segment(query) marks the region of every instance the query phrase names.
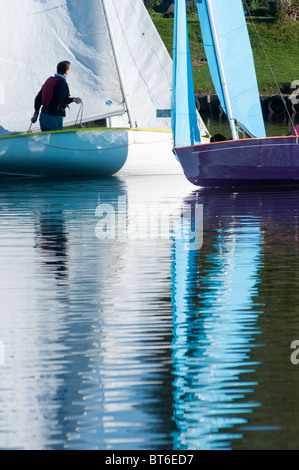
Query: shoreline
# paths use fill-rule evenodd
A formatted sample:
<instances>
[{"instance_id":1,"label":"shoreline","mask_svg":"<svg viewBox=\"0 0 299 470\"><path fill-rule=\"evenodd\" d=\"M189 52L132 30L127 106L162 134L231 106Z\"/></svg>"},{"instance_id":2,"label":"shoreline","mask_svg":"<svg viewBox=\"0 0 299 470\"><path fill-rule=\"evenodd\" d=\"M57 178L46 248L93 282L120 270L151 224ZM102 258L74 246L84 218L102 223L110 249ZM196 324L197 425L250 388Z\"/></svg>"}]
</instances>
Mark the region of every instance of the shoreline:
<instances>
[{"instance_id":1,"label":"shoreline","mask_svg":"<svg viewBox=\"0 0 299 470\"><path fill-rule=\"evenodd\" d=\"M255 62L259 90L261 97L269 98L279 94L275 83L276 81L283 96L294 94L294 86L299 78L298 73L298 66L297 51L294 42L299 34L299 21L288 24L258 22L255 18L255 25L249 24L248 29ZM205 58L205 52L202 42L201 33L197 17L189 16L188 20L191 56L193 66L194 78L194 86L196 96L202 94L215 93L215 91ZM173 48L173 20L153 16L152 19L171 57Z\"/></svg>"}]
</instances>

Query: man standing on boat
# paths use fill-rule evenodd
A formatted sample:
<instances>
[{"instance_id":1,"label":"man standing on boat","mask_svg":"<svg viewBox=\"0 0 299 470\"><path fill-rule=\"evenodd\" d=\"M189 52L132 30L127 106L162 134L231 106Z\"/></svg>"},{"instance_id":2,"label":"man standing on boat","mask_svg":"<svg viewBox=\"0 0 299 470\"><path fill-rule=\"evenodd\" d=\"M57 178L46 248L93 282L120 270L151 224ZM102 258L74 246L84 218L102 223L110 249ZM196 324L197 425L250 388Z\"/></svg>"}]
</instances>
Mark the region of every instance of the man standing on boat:
<instances>
[{"instance_id":1,"label":"man standing on boat","mask_svg":"<svg viewBox=\"0 0 299 470\"><path fill-rule=\"evenodd\" d=\"M66 115L65 111L69 104L73 102L78 104L82 103L81 98L71 98L69 88L66 80L71 72L71 64L67 61L62 61L57 66L57 74L53 77L51 77L46 81L35 99L34 108L35 106L35 112L31 120L33 124L36 123L39 115L40 109L42 105L42 110L40 116L40 125L42 132L46 132L50 131L63 129L63 119Z\"/></svg>"}]
</instances>

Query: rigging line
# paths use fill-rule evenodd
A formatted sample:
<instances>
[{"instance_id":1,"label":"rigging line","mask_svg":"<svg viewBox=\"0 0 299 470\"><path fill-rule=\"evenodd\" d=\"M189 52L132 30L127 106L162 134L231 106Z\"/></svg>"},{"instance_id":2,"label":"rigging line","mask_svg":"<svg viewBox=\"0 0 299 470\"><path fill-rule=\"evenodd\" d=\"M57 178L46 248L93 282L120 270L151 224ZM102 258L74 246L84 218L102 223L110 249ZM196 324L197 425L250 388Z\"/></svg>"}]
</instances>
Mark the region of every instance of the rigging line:
<instances>
[{"instance_id":1,"label":"rigging line","mask_svg":"<svg viewBox=\"0 0 299 470\"><path fill-rule=\"evenodd\" d=\"M63 147L63 146L54 145L36 140L32 137L27 137L26 135L27 140L28 140L42 146L60 150L65 150L75 152L73 151L80 152L103 152L112 151L124 148L128 148L133 146L142 145L148 145L148 142L137 142L127 143L122 145L116 146L110 148L106 148L98 147L94 149L78 148ZM150 142L150 144L159 144L164 142L168 142L170 140L168 137L167 139L159 140Z\"/></svg>"},{"instance_id":2,"label":"rigging line","mask_svg":"<svg viewBox=\"0 0 299 470\"><path fill-rule=\"evenodd\" d=\"M80 105L77 117L75 123L74 127L76 127L78 121L79 121L78 126L79 127L83 127L82 124L83 118L83 114L84 104L83 101Z\"/></svg>"},{"instance_id":3,"label":"rigging line","mask_svg":"<svg viewBox=\"0 0 299 470\"><path fill-rule=\"evenodd\" d=\"M128 47L128 50L131 58L136 68L138 75L142 81L149 92L149 96L151 101L156 108L159 105L154 101L151 91L150 93L150 88L144 76L141 72L136 60L129 46L129 43L118 12L115 8L115 13L118 19L119 23L120 30L121 30ZM165 69L163 65L159 59L157 52L153 50L152 46L151 45L147 40L147 38L143 31L142 31L140 27L139 28L141 34L145 39L147 45L151 50L152 54L155 55L158 60L159 64L165 72L167 75L167 69ZM134 11L134 8L131 3L130 5L132 12L132 16Z\"/></svg>"},{"instance_id":4,"label":"rigging line","mask_svg":"<svg viewBox=\"0 0 299 470\"><path fill-rule=\"evenodd\" d=\"M127 86L123 74L122 70L119 65L120 63L118 52L116 46L117 43L115 37L115 33L111 30L110 17L109 7L107 10L106 0L102 0L102 7L106 23L106 26L111 45L115 63L120 85L121 90L123 97L128 118L130 127L133 127L133 119L131 111L130 99L129 95L127 91Z\"/></svg>"},{"instance_id":5,"label":"rigging line","mask_svg":"<svg viewBox=\"0 0 299 470\"><path fill-rule=\"evenodd\" d=\"M209 106L208 105L210 118L211 119L212 135L216 134L215 133L214 128L214 122L212 109L211 96L211 92L209 84L208 65L207 58L206 58L203 60L207 63L204 65L205 76L207 89L208 90L207 95L208 102Z\"/></svg>"},{"instance_id":6,"label":"rigging line","mask_svg":"<svg viewBox=\"0 0 299 470\"><path fill-rule=\"evenodd\" d=\"M238 140L238 134L235 127L233 112L229 91L227 85L225 70L222 58L221 50L215 21L213 5L212 6L211 0L206 0L206 7L209 20L210 24L210 30L214 45L214 48L218 65L219 71L219 75L221 86L223 92L225 105L227 110L227 116L232 134L233 140Z\"/></svg>"},{"instance_id":7,"label":"rigging line","mask_svg":"<svg viewBox=\"0 0 299 470\"><path fill-rule=\"evenodd\" d=\"M292 126L295 127L294 122L288 109L277 80L273 69L265 49L263 43L259 34L252 15L247 3L247 0L243 0L246 7L247 11L250 16L251 21L258 39L265 57L268 65L269 67L279 94L283 103L287 114Z\"/></svg>"}]
</instances>

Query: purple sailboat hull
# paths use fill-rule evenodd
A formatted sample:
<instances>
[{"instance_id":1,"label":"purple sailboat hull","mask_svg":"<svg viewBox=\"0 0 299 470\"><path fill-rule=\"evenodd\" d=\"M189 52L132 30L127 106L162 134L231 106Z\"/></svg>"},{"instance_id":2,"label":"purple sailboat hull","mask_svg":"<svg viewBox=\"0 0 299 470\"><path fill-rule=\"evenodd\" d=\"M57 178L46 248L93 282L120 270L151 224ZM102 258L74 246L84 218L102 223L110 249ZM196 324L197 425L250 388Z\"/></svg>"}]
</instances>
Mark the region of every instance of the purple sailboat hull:
<instances>
[{"instance_id":1,"label":"purple sailboat hull","mask_svg":"<svg viewBox=\"0 0 299 470\"><path fill-rule=\"evenodd\" d=\"M236 140L203 144L187 147L175 148L175 152L189 181L195 185L203 187L217 187L240 186L290 184L299 183L299 136L287 136L285 137L273 137Z\"/></svg>"}]
</instances>

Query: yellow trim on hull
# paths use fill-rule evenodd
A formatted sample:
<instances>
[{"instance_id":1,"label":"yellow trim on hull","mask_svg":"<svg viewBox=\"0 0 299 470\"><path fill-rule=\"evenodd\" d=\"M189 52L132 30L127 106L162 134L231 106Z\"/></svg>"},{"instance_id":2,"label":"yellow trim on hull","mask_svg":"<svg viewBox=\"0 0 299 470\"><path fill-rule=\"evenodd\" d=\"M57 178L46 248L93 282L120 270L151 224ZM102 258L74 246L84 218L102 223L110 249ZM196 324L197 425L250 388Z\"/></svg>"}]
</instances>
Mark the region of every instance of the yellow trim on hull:
<instances>
[{"instance_id":1,"label":"yellow trim on hull","mask_svg":"<svg viewBox=\"0 0 299 470\"><path fill-rule=\"evenodd\" d=\"M23 133L6 135L4 136L0 136L0 139L6 139L16 137L22 137L38 135L51 134L69 133L76 132L86 132L91 131L89 132L98 131L114 131L118 130L125 131L123 130L132 131L142 131L170 133L171 135L172 131L170 130L155 129L141 128L104 128L101 127L97 128L81 128L65 129L53 131L44 132L38 131L40 132Z\"/></svg>"}]
</instances>

